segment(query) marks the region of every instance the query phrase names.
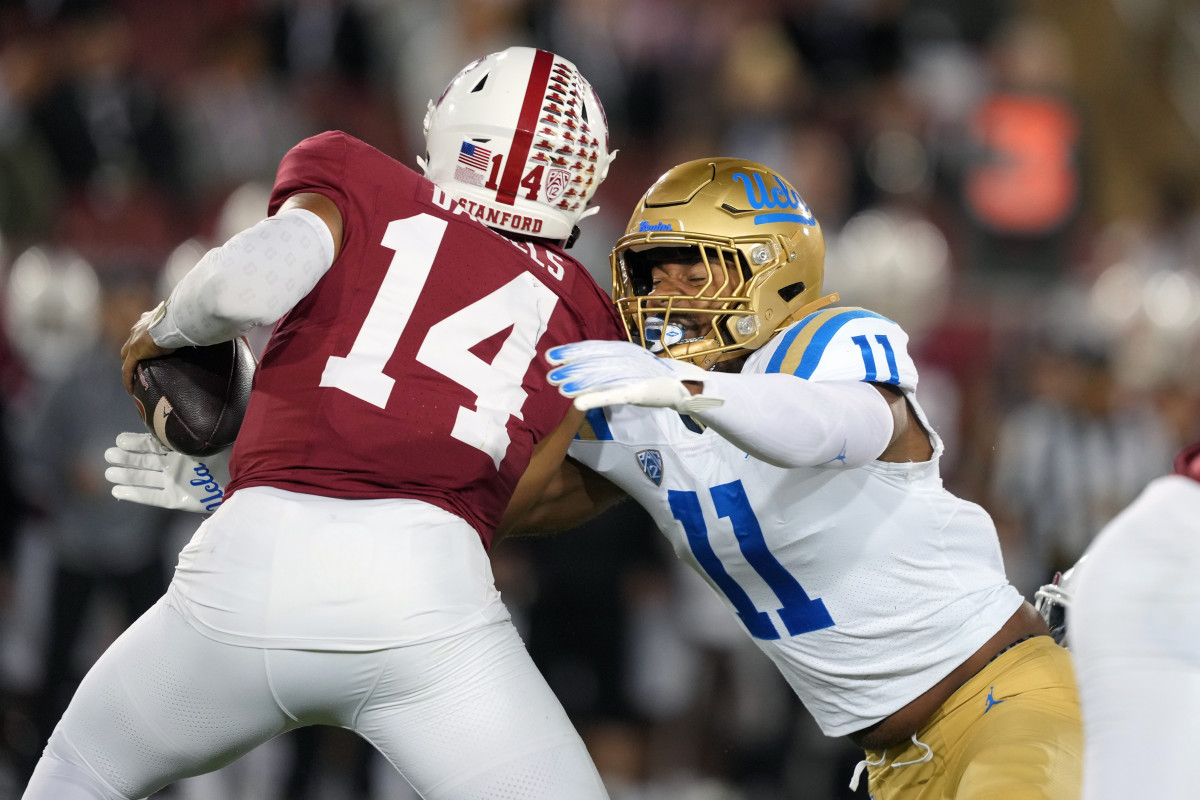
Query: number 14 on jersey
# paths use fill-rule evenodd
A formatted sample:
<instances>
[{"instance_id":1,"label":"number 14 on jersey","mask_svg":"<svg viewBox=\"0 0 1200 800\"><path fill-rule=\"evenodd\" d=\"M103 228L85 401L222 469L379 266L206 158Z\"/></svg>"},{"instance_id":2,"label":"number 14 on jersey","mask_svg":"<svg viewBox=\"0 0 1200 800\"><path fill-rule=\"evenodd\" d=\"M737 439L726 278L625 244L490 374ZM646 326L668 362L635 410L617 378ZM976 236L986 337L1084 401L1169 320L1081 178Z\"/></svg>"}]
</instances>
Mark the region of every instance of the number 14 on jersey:
<instances>
[{"instance_id":1,"label":"number 14 on jersey","mask_svg":"<svg viewBox=\"0 0 1200 800\"><path fill-rule=\"evenodd\" d=\"M459 407L451 436L490 455L498 470L511 441L506 426L510 417L522 418L521 410L528 396L521 383L535 356L537 343L545 332L559 297L529 273L519 273L509 282L429 327L414 359L476 395L475 408ZM382 409L386 407L396 381L383 372L406 327L435 262L447 225L445 220L424 214L389 222L381 245L395 252L384 279L347 356L329 356L319 385L336 388ZM498 354L488 363L472 353L471 347L509 328Z\"/></svg>"}]
</instances>

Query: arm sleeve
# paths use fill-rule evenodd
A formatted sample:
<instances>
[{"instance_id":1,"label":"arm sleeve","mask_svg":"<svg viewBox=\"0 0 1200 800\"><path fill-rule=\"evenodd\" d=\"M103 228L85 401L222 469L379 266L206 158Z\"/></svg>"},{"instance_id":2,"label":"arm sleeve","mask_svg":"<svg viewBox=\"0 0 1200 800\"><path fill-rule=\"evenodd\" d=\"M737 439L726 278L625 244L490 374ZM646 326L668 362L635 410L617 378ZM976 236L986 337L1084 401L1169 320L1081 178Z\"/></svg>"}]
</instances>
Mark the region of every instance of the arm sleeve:
<instances>
[{"instance_id":1,"label":"arm sleeve","mask_svg":"<svg viewBox=\"0 0 1200 800\"><path fill-rule=\"evenodd\" d=\"M214 344L234 338L256 326L274 323L308 294L333 263L334 241L328 228L318 216L304 209L290 209L262 221L234 236L222 246L210 250L178 284L165 304L162 315L150 330L154 342L164 348Z\"/></svg>"},{"instance_id":2,"label":"arm sleeve","mask_svg":"<svg viewBox=\"0 0 1200 800\"><path fill-rule=\"evenodd\" d=\"M746 453L775 466L789 468L802 466L840 468L860 466L878 458L890 443L895 427L889 403L872 384L859 381L810 381L787 374L731 374L713 373L704 379L704 395L724 399L723 405L692 414Z\"/></svg>"}]
</instances>

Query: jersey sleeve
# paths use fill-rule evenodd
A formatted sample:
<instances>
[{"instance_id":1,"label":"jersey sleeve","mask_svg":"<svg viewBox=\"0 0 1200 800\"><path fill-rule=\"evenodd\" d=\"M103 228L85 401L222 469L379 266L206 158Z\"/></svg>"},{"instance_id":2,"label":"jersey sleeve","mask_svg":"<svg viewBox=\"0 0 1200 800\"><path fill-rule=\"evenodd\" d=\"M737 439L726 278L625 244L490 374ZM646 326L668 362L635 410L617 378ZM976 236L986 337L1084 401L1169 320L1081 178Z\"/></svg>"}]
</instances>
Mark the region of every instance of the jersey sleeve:
<instances>
[{"instance_id":1,"label":"jersey sleeve","mask_svg":"<svg viewBox=\"0 0 1200 800\"><path fill-rule=\"evenodd\" d=\"M600 292L600 302L595 304L596 310L589 321L587 338L595 340L623 340L627 339L626 331L612 302L606 295Z\"/></svg>"},{"instance_id":2,"label":"jersey sleeve","mask_svg":"<svg viewBox=\"0 0 1200 800\"><path fill-rule=\"evenodd\" d=\"M339 132L327 132L303 140L286 153L279 166L269 205L269 214L274 215L289 196L302 192L315 192L329 197L345 215L345 186L350 143L347 136Z\"/></svg>"},{"instance_id":3,"label":"jersey sleeve","mask_svg":"<svg viewBox=\"0 0 1200 800\"><path fill-rule=\"evenodd\" d=\"M579 310L581 325L580 338L595 340L622 340L628 338L619 314L607 290L602 288L584 265L556 245L539 245L546 250L555 264L566 267L557 273L567 277L572 295Z\"/></svg>"},{"instance_id":4,"label":"jersey sleeve","mask_svg":"<svg viewBox=\"0 0 1200 800\"><path fill-rule=\"evenodd\" d=\"M746 372L788 373L813 381L851 380L894 385L908 393L916 392L917 369L907 350L908 336L895 322L863 308L839 307L816 312L793 324L777 335L747 363Z\"/></svg>"}]
</instances>

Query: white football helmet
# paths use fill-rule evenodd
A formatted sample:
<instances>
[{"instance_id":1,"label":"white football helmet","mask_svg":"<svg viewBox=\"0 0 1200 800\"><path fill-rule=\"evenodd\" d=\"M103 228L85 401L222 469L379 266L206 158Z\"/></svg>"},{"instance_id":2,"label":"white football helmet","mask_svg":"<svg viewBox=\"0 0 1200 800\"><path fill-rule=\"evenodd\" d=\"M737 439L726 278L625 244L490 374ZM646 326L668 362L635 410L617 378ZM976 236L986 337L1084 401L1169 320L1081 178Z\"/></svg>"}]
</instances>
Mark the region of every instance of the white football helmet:
<instances>
[{"instance_id":1,"label":"white football helmet","mask_svg":"<svg viewBox=\"0 0 1200 800\"><path fill-rule=\"evenodd\" d=\"M508 232L552 240L572 240L578 220L599 210L588 206L616 154L609 152L607 121L598 96L573 63L551 52L525 47L513 47L472 62L455 77L436 102L431 101L424 122L427 155L419 161L427 177L465 205L472 215L488 226Z\"/></svg>"}]
</instances>

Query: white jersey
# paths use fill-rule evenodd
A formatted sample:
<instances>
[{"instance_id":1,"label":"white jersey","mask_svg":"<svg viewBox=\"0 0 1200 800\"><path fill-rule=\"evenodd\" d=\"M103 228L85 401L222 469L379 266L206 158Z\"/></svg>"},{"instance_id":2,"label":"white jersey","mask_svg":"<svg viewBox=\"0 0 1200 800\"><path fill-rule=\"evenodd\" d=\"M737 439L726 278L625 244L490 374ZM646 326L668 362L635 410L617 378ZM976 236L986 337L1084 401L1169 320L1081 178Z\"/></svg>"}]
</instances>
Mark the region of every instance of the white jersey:
<instances>
[{"instance_id":1,"label":"white jersey","mask_svg":"<svg viewBox=\"0 0 1200 800\"><path fill-rule=\"evenodd\" d=\"M786 328L747 360L742 373L790 372L808 380L858 380L898 386L930 433L936 451L929 462L900 464L875 461L859 468L778 468L751 457L714 432L673 411L625 405L593 410L569 452L573 458L604 475L646 508L682 559L706 578L785 677L828 737L850 734L883 719L929 689L982 646L1018 608L1024 599L1006 579L995 525L983 509L944 490L937 468L942 446L916 400L917 371L906 349L907 336L898 325L862 308L833 308L814 313Z\"/></svg>"},{"instance_id":2,"label":"white jersey","mask_svg":"<svg viewBox=\"0 0 1200 800\"><path fill-rule=\"evenodd\" d=\"M1200 585L1195 577L1200 565L1200 483L1184 474L1170 474L1151 481L1138 498L1100 532L1076 566L1071 589L1074 596L1067 611L1067 627L1080 696L1085 742L1083 797L1087 800L1145 797L1166 800L1197 797L1190 750L1200 730Z\"/></svg>"}]
</instances>

